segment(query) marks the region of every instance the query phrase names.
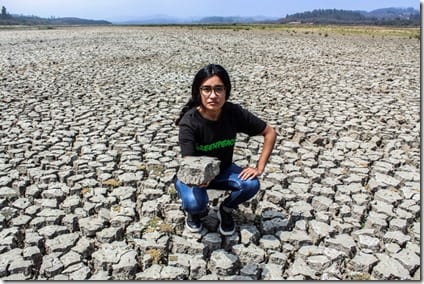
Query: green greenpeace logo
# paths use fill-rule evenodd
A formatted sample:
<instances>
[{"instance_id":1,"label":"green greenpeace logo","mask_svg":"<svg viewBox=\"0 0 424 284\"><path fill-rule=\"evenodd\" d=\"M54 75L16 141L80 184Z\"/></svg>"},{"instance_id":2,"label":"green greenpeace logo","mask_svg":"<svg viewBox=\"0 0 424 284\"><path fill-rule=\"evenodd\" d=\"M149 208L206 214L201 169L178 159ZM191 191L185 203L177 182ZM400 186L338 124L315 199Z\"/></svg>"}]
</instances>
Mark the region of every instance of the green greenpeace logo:
<instances>
[{"instance_id":1,"label":"green greenpeace logo","mask_svg":"<svg viewBox=\"0 0 424 284\"><path fill-rule=\"evenodd\" d=\"M236 138L232 139L227 139L219 141L216 142L208 145L196 145L196 150L206 152L214 150L233 146L235 145Z\"/></svg>"}]
</instances>

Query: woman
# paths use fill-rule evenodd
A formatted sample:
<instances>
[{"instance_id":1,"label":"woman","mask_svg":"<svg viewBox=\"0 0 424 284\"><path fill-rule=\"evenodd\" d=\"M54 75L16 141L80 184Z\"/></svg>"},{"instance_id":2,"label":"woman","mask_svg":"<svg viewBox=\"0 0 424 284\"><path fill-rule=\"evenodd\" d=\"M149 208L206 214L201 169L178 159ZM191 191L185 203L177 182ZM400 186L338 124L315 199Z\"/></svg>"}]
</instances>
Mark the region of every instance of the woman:
<instances>
[{"instance_id":1,"label":"woman","mask_svg":"<svg viewBox=\"0 0 424 284\"><path fill-rule=\"evenodd\" d=\"M231 84L229 76L225 69L220 65L210 64L198 71L193 81L191 98L183 108L175 124L179 126L179 141L182 157L191 156L207 156L216 157L221 161L219 174L209 184L195 185L187 185L176 178L175 185L182 202L182 207L186 212L186 228L192 232L198 232L202 230L201 218L207 215L208 196L207 189L211 188L231 191L230 195L219 206L218 217L220 222L219 231L224 235L232 235L235 231L235 225L232 216L232 212L239 204L252 198L260 188L258 178L263 172L276 140L276 132L271 126L239 105L228 102L231 91ZM260 134L264 136L264 141L261 154L256 165L242 168L233 163L232 159L236 136L240 132L252 136Z\"/></svg>"}]
</instances>

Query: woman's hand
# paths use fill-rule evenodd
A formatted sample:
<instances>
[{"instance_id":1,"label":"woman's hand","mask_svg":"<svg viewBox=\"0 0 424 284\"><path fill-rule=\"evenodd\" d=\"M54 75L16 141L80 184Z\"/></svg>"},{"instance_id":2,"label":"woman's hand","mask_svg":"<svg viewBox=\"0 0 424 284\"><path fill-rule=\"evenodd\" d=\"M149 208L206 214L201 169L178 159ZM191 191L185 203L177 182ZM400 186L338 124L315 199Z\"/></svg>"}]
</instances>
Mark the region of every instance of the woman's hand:
<instances>
[{"instance_id":1,"label":"woman's hand","mask_svg":"<svg viewBox=\"0 0 424 284\"><path fill-rule=\"evenodd\" d=\"M238 177L243 180L245 180L252 179L261 175L262 173L261 171L256 168L252 167L247 167L242 170Z\"/></svg>"},{"instance_id":2,"label":"woman's hand","mask_svg":"<svg viewBox=\"0 0 424 284\"><path fill-rule=\"evenodd\" d=\"M190 187L195 187L206 188L209 184L210 182L206 183L200 184L186 184Z\"/></svg>"},{"instance_id":3,"label":"woman's hand","mask_svg":"<svg viewBox=\"0 0 424 284\"><path fill-rule=\"evenodd\" d=\"M205 183L198 185L197 186L201 188L206 188L208 186L210 182L206 183Z\"/></svg>"}]
</instances>

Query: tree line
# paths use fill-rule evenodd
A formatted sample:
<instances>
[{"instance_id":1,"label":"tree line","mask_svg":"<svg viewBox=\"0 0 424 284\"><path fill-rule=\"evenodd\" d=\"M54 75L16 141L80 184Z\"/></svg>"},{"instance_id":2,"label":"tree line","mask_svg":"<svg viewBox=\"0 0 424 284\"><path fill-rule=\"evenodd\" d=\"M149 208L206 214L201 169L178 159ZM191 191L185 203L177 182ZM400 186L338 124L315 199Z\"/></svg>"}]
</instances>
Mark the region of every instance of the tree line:
<instances>
[{"instance_id":1,"label":"tree line","mask_svg":"<svg viewBox=\"0 0 424 284\"><path fill-rule=\"evenodd\" d=\"M346 10L330 9L316 9L316 10L288 15L279 21L281 23L297 22L319 24L338 24L381 25L417 26L420 26L420 14L416 13L405 16L401 14L388 18L382 17L370 16L363 12Z\"/></svg>"},{"instance_id":2,"label":"tree line","mask_svg":"<svg viewBox=\"0 0 424 284\"><path fill-rule=\"evenodd\" d=\"M1 10L0 19L4 19L11 18L11 16L7 11L6 7L4 6L2 6Z\"/></svg>"},{"instance_id":3,"label":"tree line","mask_svg":"<svg viewBox=\"0 0 424 284\"><path fill-rule=\"evenodd\" d=\"M110 25L111 23L106 21L98 20L91 20L75 18L53 18L55 17L47 18L43 18L35 16L11 15L7 10L5 6L2 6L1 10L0 19L0 25Z\"/></svg>"}]
</instances>

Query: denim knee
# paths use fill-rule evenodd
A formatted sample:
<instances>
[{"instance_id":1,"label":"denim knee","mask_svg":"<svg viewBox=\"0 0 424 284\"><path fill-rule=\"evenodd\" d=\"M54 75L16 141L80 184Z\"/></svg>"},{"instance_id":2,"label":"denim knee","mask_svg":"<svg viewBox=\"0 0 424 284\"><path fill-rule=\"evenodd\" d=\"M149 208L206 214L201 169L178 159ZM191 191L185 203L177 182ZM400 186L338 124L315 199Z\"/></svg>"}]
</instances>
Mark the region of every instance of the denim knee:
<instances>
[{"instance_id":1,"label":"denim knee","mask_svg":"<svg viewBox=\"0 0 424 284\"><path fill-rule=\"evenodd\" d=\"M258 192L260 188L260 184L258 179L257 178L253 178L255 179L247 180L242 182L242 190L247 192L246 193L251 197L252 197Z\"/></svg>"},{"instance_id":2,"label":"denim knee","mask_svg":"<svg viewBox=\"0 0 424 284\"><path fill-rule=\"evenodd\" d=\"M206 200L200 200L200 201L193 198L194 199L184 200L183 199L182 206L185 211L186 211L191 214L196 214L203 213L207 208L208 201Z\"/></svg>"},{"instance_id":3,"label":"denim knee","mask_svg":"<svg viewBox=\"0 0 424 284\"><path fill-rule=\"evenodd\" d=\"M256 192L258 191L260 187L260 183L258 178L256 178L251 180L250 179L250 183L252 187Z\"/></svg>"},{"instance_id":4,"label":"denim knee","mask_svg":"<svg viewBox=\"0 0 424 284\"><path fill-rule=\"evenodd\" d=\"M186 211L191 214L195 214L202 213L207 209L208 197L205 189L200 188L196 187L190 187L178 180L176 180L175 185L179 196L182 201L182 208Z\"/></svg>"},{"instance_id":5,"label":"denim knee","mask_svg":"<svg viewBox=\"0 0 424 284\"><path fill-rule=\"evenodd\" d=\"M250 199L259 191L260 185L259 180L255 178L255 179L250 180L240 181L236 183L238 185L234 188L237 190L232 190L229 197L224 200L224 205L231 208L237 208L238 205Z\"/></svg>"}]
</instances>

